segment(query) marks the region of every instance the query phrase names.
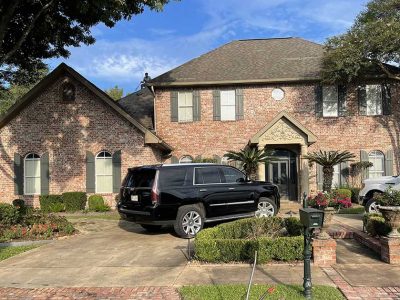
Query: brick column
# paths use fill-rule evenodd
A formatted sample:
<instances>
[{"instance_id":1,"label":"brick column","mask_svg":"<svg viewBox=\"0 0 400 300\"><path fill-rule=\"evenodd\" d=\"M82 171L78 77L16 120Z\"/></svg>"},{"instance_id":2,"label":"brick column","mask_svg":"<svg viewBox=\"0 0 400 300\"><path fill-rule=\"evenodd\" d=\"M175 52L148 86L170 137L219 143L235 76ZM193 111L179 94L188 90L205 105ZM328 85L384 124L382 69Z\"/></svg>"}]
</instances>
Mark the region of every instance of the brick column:
<instances>
[{"instance_id":1,"label":"brick column","mask_svg":"<svg viewBox=\"0 0 400 300\"><path fill-rule=\"evenodd\" d=\"M336 242L334 239L330 238L331 239L313 239L312 245L313 249L313 261L315 266L325 266L323 267L330 266L337 263L336 262Z\"/></svg>"},{"instance_id":2,"label":"brick column","mask_svg":"<svg viewBox=\"0 0 400 300\"><path fill-rule=\"evenodd\" d=\"M381 247L381 259L386 262L390 264L400 264L400 238L393 238L383 237L380 239Z\"/></svg>"}]
</instances>

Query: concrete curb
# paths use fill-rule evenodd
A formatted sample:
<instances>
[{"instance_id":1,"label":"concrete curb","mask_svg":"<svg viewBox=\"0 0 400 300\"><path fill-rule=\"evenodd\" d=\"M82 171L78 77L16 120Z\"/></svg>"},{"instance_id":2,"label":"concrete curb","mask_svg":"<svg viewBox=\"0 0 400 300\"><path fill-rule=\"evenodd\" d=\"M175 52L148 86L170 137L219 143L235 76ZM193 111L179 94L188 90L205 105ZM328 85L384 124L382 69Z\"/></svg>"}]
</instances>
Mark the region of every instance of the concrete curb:
<instances>
[{"instance_id":1,"label":"concrete curb","mask_svg":"<svg viewBox=\"0 0 400 300\"><path fill-rule=\"evenodd\" d=\"M23 246L36 245L47 244L52 242L55 240L40 240L36 241L22 241L10 242L6 242L0 243L0 247L10 247Z\"/></svg>"}]
</instances>

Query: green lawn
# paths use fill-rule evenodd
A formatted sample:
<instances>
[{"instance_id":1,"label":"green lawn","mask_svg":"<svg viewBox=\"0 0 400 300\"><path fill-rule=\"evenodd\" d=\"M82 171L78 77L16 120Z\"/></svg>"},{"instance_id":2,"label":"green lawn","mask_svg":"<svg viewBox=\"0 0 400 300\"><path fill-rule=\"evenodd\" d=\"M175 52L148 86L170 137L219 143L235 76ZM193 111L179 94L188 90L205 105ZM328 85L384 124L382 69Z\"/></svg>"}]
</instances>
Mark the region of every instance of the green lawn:
<instances>
[{"instance_id":1,"label":"green lawn","mask_svg":"<svg viewBox=\"0 0 400 300\"><path fill-rule=\"evenodd\" d=\"M100 214L92 214L84 215L86 214L72 215L68 215L65 217L69 220L84 219L94 219L113 220L120 220L120 218L119 214L104 214L98 213Z\"/></svg>"},{"instance_id":2,"label":"green lawn","mask_svg":"<svg viewBox=\"0 0 400 300\"><path fill-rule=\"evenodd\" d=\"M345 208L339 210L338 214L361 214L365 213L365 210L363 206L359 206L355 207Z\"/></svg>"},{"instance_id":3,"label":"green lawn","mask_svg":"<svg viewBox=\"0 0 400 300\"><path fill-rule=\"evenodd\" d=\"M38 245L31 245L27 246L14 246L0 247L0 261L4 260L11 257L38 247Z\"/></svg>"},{"instance_id":4,"label":"green lawn","mask_svg":"<svg viewBox=\"0 0 400 300\"><path fill-rule=\"evenodd\" d=\"M247 286L243 285L205 285L201 286L184 286L179 290L184 300L241 300L245 299ZM264 294L266 300L288 300L305 299L302 294L303 289L301 286L287 285L279 285L275 286L269 285L253 285L250 294L252 300L259 300ZM345 299L339 290L333 287L323 286L315 286L313 289L313 300L340 300Z\"/></svg>"}]
</instances>

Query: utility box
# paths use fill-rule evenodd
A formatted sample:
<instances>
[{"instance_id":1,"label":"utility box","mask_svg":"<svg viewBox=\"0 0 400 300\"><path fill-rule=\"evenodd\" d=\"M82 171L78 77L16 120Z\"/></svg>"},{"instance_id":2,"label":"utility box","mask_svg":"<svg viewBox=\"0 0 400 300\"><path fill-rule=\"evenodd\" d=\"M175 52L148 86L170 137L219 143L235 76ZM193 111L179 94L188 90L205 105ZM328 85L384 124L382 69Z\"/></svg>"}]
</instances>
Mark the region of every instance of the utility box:
<instances>
[{"instance_id":1,"label":"utility box","mask_svg":"<svg viewBox=\"0 0 400 300\"><path fill-rule=\"evenodd\" d=\"M324 212L321 210L313 208L300 208L300 220L303 225L308 228L321 228L323 225Z\"/></svg>"}]
</instances>

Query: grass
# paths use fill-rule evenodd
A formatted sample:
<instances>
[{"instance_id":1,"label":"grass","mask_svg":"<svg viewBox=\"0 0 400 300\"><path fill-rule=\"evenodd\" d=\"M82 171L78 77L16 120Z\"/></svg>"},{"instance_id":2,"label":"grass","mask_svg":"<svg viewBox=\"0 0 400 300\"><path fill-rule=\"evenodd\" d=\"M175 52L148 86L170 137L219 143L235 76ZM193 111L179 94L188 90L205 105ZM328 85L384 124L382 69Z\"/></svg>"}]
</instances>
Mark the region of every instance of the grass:
<instances>
[{"instance_id":1,"label":"grass","mask_svg":"<svg viewBox=\"0 0 400 300\"><path fill-rule=\"evenodd\" d=\"M365 213L365 210L363 206L359 206L355 207L345 208L339 210L338 214L361 214Z\"/></svg>"},{"instance_id":2,"label":"grass","mask_svg":"<svg viewBox=\"0 0 400 300\"><path fill-rule=\"evenodd\" d=\"M93 219L112 220L120 220L120 218L119 214L115 213L116 214L109 214L111 213L104 214L98 213L100 214L88 214L70 215L66 215L65 217L70 220L83 219Z\"/></svg>"},{"instance_id":3,"label":"grass","mask_svg":"<svg viewBox=\"0 0 400 300\"><path fill-rule=\"evenodd\" d=\"M183 300L240 300L245 299L247 289L247 285L204 285L200 286L185 286L179 289ZM289 300L305 299L302 294L303 288L297 285L253 285L250 292L250 299L257 300L264 296L264 299L272 300L291 299ZM341 292L334 287L324 286L313 286L313 300L340 300L345 299Z\"/></svg>"},{"instance_id":4,"label":"grass","mask_svg":"<svg viewBox=\"0 0 400 300\"><path fill-rule=\"evenodd\" d=\"M0 247L0 261L4 260L11 257L22 253L33 249L39 246L37 245L29 245L27 246L14 246Z\"/></svg>"}]
</instances>

